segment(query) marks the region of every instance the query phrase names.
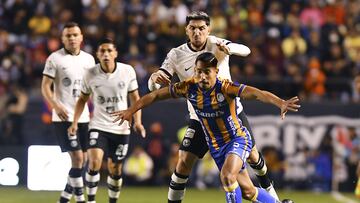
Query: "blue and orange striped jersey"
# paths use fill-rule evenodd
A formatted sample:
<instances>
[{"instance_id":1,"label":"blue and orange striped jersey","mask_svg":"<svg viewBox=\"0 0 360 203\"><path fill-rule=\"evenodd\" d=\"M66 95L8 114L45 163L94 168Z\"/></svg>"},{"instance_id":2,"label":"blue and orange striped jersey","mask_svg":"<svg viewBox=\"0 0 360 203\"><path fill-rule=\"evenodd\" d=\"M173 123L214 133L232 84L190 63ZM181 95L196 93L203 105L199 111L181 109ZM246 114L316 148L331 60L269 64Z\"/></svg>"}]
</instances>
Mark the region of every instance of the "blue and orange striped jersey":
<instances>
[{"instance_id":1,"label":"blue and orange striped jersey","mask_svg":"<svg viewBox=\"0 0 360 203\"><path fill-rule=\"evenodd\" d=\"M211 89L207 90L201 89L194 78L182 82L176 83L170 86L170 92L173 97L184 97L188 99L194 108L197 115L202 125L204 131L206 135L210 150L218 150L233 139L239 136L243 137L248 133L246 127L242 126L242 122L238 117L236 111L237 107L235 98L239 96L247 85L234 83L228 80L222 80L217 77L216 84Z\"/></svg>"}]
</instances>

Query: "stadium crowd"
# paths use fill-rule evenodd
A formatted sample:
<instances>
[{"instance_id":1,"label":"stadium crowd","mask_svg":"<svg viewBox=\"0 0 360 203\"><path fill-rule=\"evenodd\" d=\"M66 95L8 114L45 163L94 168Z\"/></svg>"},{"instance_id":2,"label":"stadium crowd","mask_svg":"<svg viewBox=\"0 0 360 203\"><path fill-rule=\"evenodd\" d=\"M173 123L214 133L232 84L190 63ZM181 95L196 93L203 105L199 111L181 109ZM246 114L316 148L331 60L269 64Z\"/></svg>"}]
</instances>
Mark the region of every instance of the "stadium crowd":
<instances>
[{"instance_id":1,"label":"stadium crowd","mask_svg":"<svg viewBox=\"0 0 360 203\"><path fill-rule=\"evenodd\" d=\"M11 140L22 136L16 135L21 127L26 104L32 98L40 98L40 84L46 59L50 53L61 47L60 32L65 22L74 21L80 23L84 36L83 50L94 54L98 41L105 36L112 38L116 41L119 53L118 60L132 65L136 71L141 96L147 92L147 82L150 75L159 68L168 51L186 41L184 25L186 15L193 10L205 10L211 17L211 34L250 46L252 53L248 58L232 57L230 61L233 80L238 81L270 91L284 98L297 95L304 101L312 101L317 102L327 100L346 102L358 102L360 98L353 90L353 78L360 73L360 4L358 0L255 0L251 1L241 0L81 0L0 0L0 144L19 144L22 140ZM152 157L155 164L154 168L159 167L156 163L167 153L154 151L154 146L152 151L146 150ZM172 159L177 159L175 154L165 162L173 168ZM161 172L168 178L170 170ZM135 157L144 152L139 149ZM154 182L164 182L161 177Z\"/></svg>"}]
</instances>

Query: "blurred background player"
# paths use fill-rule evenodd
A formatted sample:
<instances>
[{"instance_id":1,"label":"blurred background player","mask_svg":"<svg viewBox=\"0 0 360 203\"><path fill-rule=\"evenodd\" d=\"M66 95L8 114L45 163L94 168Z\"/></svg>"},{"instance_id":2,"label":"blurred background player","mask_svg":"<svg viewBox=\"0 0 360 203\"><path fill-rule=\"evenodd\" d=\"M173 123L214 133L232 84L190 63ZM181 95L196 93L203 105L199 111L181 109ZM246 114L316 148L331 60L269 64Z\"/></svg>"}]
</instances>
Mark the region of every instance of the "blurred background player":
<instances>
[{"instance_id":1,"label":"blurred background player","mask_svg":"<svg viewBox=\"0 0 360 203\"><path fill-rule=\"evenodd\" d=\"M226 203L238 203L242 202L242 198L255 202L264 203L277 203L278 201L263 189L254 187L249 175L245 169L245 162L250 153L252 144L252 139L245 126L243 126L236 112L237 106L236 97L240 97L244 99L256 99L263 102L272 104L281 110L281 118L284 119L287 111L292 111L296 112L301 107L297 103L299 99L294 97L286 101L267 91L263 91L253 87L241 84L233 83L228 80L222 80L216 76L219 70L217 66L218 62L215 56L211 52L206 52L199 55L196 59L195 74L193 78L172 85L168 88L163 88L146 95L133 105L127 110L114 113L113 115L118 117L114 121L121 120L120 125L126 120L131 122L134 113L158 100L163 100L171 97L175 98L182 97L187 98L193 107L202 125L211 154L217 165L220 171L220 176L223 187L226 192ZM241 191L241 188L247 188L247 191Z\"/></svg>"},{"instance_id":2,"label":"blurred background player","mask_svg":"<svg viewBox=\"0 0 360 203\"><path fill-rule=\"evenodd\" d=\"M115 203L119 197L122 184L122 167L124 158L127 155L130 135L130 130L127 123L120 125L113 123L109 113L116 111L128 108L128 96L132 104L139 99L138 86L136 78L136 74L132 66L115 61L118 55L114 42L110 39L104 39L99 44L96 55L100 63L88 70L85 75L80 97L75 107L74 120L67 132L72 135L77 133L78 127L78 121L91 94L94 99L94 113L89 125L88 155L89 159L89 167L85 177L88 199L88 203L95 203L95 197L100 176L99 171L101 168L104 152L107 156L107 165L109 174L107 179L109 203ZM139 111L134 117L134 130L145 137L145 130L141 121L141 112Z\"/></svg>"},{"instance_id":3,"label":"blurred background player","mask_svg":"<svg viewBox=\"0 0 360 203\"><path fill-rule=\"evenodd\" d=\"M189 40L187 43L183 44L176 48L171 49L159 70L151 75L148 84L149 89L152 90L160 88L160 85L169 85L173 74L176 73L180 80L183 81L192 77L194 73L194 66L196 57L202 53L206 52L210 52L214 54L218 60L219 73L219 77L231 80L229 65L229 55L248 56L251 50L246 46L241 44L233 43L227 40L210 35L210 18L205 12L195 11L186 16L186 34ZM175 170L171 178L168 195L168 203L180 203L184 197L185 189L187 181L192 169L198 158L202 158L208 150L204 134L198 119L191 105L188 102L188 107L190 114L189 126L187 130L179 151L179 159ZM250 166L254 169L261 186L277 199L279 199L267 175L267 169L264 159L257 149L254 141L249 159ZM242 122L247 128L252 136L252 132L242 106L238 97L238 107L237 111Z\"/></svg>"},{"instance_id":4,"label":"blurred background player","mask_svg":"<svg viewBox=\"0 0 360 203\"><path fill-rule=\"evenodd\" d=\"M79 129L77 133L73 135L68 135L67 130L73 120L74 110L76 102L80 95L80 90L85 70L95 65L95 61L93 56L79 49L84 38L77 23L73 22L69 22L63 27L61 38L64 48L58 50L52 53L47 59L43 73L43 77L41 87L42 94L45 99L52 108L52 121L55 127L55 131L60 147L63 152L67 151L71 158L71 168L69 172L67 184L61 195L59 202L62 203L69 202L73 192L77 202L85 202L83 191L82 169L86 159L85 155L86 151L86 140L89 118L89 111L87 107L79 118Z\"/></svg>"}]
</instances>

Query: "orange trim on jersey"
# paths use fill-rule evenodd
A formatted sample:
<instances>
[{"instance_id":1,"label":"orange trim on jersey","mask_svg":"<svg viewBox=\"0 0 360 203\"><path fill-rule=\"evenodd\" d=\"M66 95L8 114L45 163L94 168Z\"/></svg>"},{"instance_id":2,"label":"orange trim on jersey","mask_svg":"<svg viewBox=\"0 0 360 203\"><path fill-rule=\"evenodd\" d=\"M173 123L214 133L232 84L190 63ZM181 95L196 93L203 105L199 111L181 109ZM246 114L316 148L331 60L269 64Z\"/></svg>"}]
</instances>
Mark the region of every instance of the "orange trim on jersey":
<instances>
[{"instance_id":1,"label":"orange trim on jersey","mask_svg":"<svg viewBox=\"0 0 360 203\"><path fill-rule=\"evenodd\" d=\"M222 135L222 137L225 143L227 143L231 140L230 135L227 128L226 128L224 120L221 118L217 118L216 121L217 127L219 128L220 132Z\"/></svg>"},{"instance_id":2,"label":"orange trim on jersey","mask_svg":"<svg viewBox=\"0 0 360 203\"><path fill-rule=\"evenodd\" d=\"M219 150L219 146L216 141L216 139L211 129L207 120L202 118L202 122L207 131L208 132L211 139L212 146L217 150Z\"/></svg>"},{"instance_id":3,"label":"orange trim on jersey","mask_svg":"<svg viewBox=\"0 0 360 203\"><path fill-rule=\"evenodd\" d=\"M210 95L211 106L213 110L219 109L218 102L216 96L216 91L214 88Z\"/></svg>"},{"instance_id":4,"label":"orange trim on jersey","mask_svg":"<svg viewBox=\"0 0 360 203\"><path fill-rule=\"evenodd\" d=\"M204 107L204 97L200 89L197 89L197 108L199 109L203 109Z\"/></svg>"}]
</instances>

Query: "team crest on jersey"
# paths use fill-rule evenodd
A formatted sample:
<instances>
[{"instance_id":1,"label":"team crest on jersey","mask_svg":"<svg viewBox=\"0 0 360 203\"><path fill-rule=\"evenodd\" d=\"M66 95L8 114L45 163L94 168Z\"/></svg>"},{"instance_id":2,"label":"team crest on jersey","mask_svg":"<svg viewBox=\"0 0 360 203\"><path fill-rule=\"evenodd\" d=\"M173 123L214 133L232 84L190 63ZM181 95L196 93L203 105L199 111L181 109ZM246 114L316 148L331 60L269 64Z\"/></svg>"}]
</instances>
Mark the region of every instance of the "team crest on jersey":
<instances>
[{"instance_id":1,"label":"team crest on jersey","mask_svg":"<svg viewBox=\"0 0 360 203\"><path fill-rule=\"evenodd\" d=\"M122 89L125 87L125 82L124 81L120 81L118 84L119 88Z\"/></svg>"},{"instance_id":2,"label":"team crest on jersey","mask_svg":"<svg viewBox=\"0 0 360 203\"><path fill-rule=\"evenodd\" d=\"M225 98L223 94L222 93L219 93L216 95L217 99L218 102L223 102Z\"/></svg>"},{"instance_id":3,"label":"team crest on jersey","mask_svg":"<svg viewBox=\"0 0 360 203\"><path fill-rule=\"evenodd\" d=\"M62 80L62 84L66 87L70 86L71 84L71 79L67 77Z\"/></svg>"}]
</instances>

